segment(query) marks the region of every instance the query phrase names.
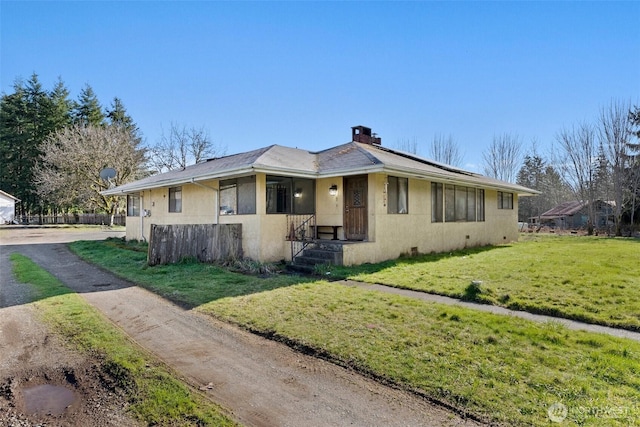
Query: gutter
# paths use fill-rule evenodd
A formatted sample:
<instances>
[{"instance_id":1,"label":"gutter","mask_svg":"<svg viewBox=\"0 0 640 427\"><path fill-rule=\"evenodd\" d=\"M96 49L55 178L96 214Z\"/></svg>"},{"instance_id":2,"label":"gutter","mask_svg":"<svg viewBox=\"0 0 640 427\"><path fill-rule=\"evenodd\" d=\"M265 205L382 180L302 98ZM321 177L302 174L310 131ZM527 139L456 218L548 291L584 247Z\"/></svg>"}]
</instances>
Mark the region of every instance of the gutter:
<instances>
[{"instance_id":1,"label":"gutter","mask_svg":"<svg viewBox=\"0 0 640 427\"><path fill-rule=\"evenodd\" d=\"M327 178L375 173L392 173L399 176L423 179L435 179L450 183L476 187L515 192L519 195L527 196L540 194L539 191L525 188L516 184L484 182L485 176L476 177L475 174L458 173L443 169L426 173L422 170L413 168L400 169L379 164L358 168L342 168L324 172L303 171L284 168L266 166L257 164L252 166L237 168L232 168L198 176L199 181L211 180L259 173L272 174L283 173L288 176L312 179ZM100 194L107 195L123 195L154 188L169 187L190 183L217 191L218 189L195 182L196 177L181 177L137 185L122 189L105 190Z\"/></svg>"}]
</instances>

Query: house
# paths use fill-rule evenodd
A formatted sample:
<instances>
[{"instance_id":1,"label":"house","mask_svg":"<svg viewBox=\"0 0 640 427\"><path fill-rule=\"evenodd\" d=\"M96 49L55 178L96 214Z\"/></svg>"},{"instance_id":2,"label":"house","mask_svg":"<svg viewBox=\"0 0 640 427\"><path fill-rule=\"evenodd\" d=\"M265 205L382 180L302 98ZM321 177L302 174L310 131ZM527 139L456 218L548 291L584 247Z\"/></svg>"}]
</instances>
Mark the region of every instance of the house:
<instances>
[{"instance_id":1,"label":"house","mask_svg":"<svg viewBox=\"0 0 640 427\"><path fill-rule=\"evenodd\" d=\"M588 205L588 201L567 201L543 213L538 217L533 217L529 220L535 224L544 225L560 229L573 229L586 228L589 220ZM596 200L594 203L595 211L595 221L594 226L597 228L604 228L614 224L614 214L615 202L611 201Z\"/></svg>"},{"instance_id":2,"label":"house","mask_svg":"<svg viewBox=\"0 0 640 427\"><path fill-rule=\"evenodd\" d=\"M504 243L518 239L517 216L518 197L538 194L535 190L490 178L382 146L381 139L364 126L352 127L351 142L317 152L274 145L247 152L212 159L185 168L156 175L104 191L104 195L127 195L126 239L149 239L151 224L241 224L242 249L245 257L265 262L294 259L306 254L295 245L330 247L338 252L332 262L350 265L394 259L402 254L440 252L466 247Z\"/></svg>"},{"instance_id":3,"label":"house","mask_svg":"<svg viewBox=\"0 0 640 427\"><path fill-rule=\"evenodd\" d=\"M15 204L21 200L15 197L10 194L0 190L0 224L12 223L14 221L15 213Z\"/></svg>"}]
</instances>

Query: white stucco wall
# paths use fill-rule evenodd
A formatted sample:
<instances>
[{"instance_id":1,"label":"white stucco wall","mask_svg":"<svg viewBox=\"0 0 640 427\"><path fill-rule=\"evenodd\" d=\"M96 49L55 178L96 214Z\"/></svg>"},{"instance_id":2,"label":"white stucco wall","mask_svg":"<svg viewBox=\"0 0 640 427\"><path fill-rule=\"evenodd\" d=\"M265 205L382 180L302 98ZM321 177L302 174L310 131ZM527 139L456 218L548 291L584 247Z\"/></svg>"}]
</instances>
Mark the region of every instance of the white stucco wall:
<instances>
[{"instance_id":1,"label":"white stucco wall","mask_svg":"<svg viewBox=\"0 0 640 427\"><path fill-rule=\"evenodd\" d=\"M409 179L408 214L388 214L384 189L387 175L377 174L369 177L369 243L348 245L343 248L345 265L359 264L367 262L377 262L396 258L401 255L411 253L414 248L419 253L441 252L469 247L506 243L518 239L517 222L517 196L514 195L514 209L497 209L497 190L485 190L485 221L475 222L431 222L431 181L416 179Z\"/></svg>"},{"instance_id":2,"label":"white stucco wall","mask_svg":"<svg viewBox=\"0 0 640 427\"><path fill-rule=\"evenodd\" d=\"M514 195L514 209L497 209L497 191L485 189L485 222L431 222L431 181L409 178L408 214L387 214L385 187L387 174L371 174L368 178L368 238L366 242L356 242L344 246L344 263L348 265L392 259L415 250L420 253L441 252L475 246L506 243L518 239L517 218L517 196ZM149 190L142 192L142 209L151 211L151 217L127 217L127 239L149 239L150 224L212 224L216 222L218 180L211 180L200 185L188 184L182 186L182 213L169 213L168 188ZM218 221L223 224L242 224L242 243L245 257L267 262L289 260L291 256L291 244L286 239L287 231L287 214L266 214L266 174L256 174L256 214L244 215L220 215ZM344 197L342 178L324 178L316 180L316 222L320 225L343 225ZM334 196L329 195L329 186L338 185L338 194ZM343 239L344 235L341 229L339 238Z\"/></svg>"}]
</instances>

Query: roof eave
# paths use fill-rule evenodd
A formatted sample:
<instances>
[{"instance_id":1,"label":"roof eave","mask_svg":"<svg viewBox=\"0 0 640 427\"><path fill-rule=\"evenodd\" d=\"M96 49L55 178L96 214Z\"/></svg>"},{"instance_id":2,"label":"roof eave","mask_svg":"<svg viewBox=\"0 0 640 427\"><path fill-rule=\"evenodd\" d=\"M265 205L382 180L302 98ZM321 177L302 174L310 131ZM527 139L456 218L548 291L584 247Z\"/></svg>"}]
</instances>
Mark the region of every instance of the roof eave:
<instances>
[{"instance_id":1,"label":"roof eave","mask_svg":"<svg viewBox=\"0 0 640 427\"><path fill-rule=\"evenodd\" d=\"M453 172L444 171L443 173L433 172L426 173L418 169L411 169L405 168L401 169L390 167L383 167L384 171L392 173L401 176L429 180L434 179L448 183L470 186L478 188L483 188L499 190L506 190L514 192L521 196L534 196L542 193L539 191L507 183L503 185L496 183L491 183L483 182L473 175L462 174L459 176L452 176Z\"/></svg>"},{"instance_id":2,"label":"roof eave","mask_svg":"<svg viewBox=\"0 0 640 427\"><path fill-rule=\"evenodd\" d=\"M254 173L254 169L251 167L246 167L242 168L238 168L221 171L214 173L204 174L196 176L178 178L130 186L123 189L121 188L122 186L100 192L100 194L107 196L112 195L124 195L137 193L141 191L162 188L173 187L198 181L203 181L244 175Z\"/></svg>"}]
</instances>

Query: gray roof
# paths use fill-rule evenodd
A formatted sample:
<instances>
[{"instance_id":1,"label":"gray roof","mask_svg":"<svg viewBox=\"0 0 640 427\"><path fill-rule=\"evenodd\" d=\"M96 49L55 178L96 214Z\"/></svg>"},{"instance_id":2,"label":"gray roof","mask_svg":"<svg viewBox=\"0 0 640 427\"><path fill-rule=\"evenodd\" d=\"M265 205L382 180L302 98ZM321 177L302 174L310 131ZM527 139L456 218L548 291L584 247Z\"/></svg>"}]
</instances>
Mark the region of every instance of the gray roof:
<instances>
[{"instance_id":1,"label":"gray roof","mask_svg":"<svg viewBox=\"0 0 640 427\"><path fill-rule=\"evenodd\" d=\"M575 215L579 213L588 206L589 202L587 201L567 201L569 202L564 202L541 214L540 219L551 219ZM615 201L594 200L594 206L599 209L603 206L615 207Z\"/></svg>"},{"instance_id":2,"label":"gray roof","mask_svg":"<svg viewBox=\"0 0 640 427\"><path fill-rule=\"evenodd\" d=\"M449 183L510 191L523 195L533 195L539 192L517 185L497 180L450 166L439 163L408 153L376 145L351 142L317 152L274 145L251 151L212 159L181 169L150 176L146 178L103 191L103 195L112 195L132 193L154 188L176 186L188 183L223 178L231 178L253 174L260 172L290 176L313 178L340 176L379 172L406 177L439 181Z\"/></svg>"}]
</instances>

